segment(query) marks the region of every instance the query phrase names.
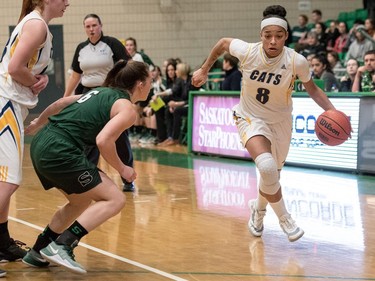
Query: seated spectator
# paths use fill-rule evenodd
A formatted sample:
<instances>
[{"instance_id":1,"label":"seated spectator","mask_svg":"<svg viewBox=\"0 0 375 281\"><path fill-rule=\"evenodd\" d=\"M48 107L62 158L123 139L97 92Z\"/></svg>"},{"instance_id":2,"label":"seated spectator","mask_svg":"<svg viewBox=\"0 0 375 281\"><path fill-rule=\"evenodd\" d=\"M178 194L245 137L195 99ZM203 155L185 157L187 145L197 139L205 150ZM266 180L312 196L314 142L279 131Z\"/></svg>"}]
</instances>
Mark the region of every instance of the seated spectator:
<instances>
[{"instance_id":1,"label":"seated spectator","mask_svg":"<svg viewBox=\"0 0 375 281\"><path fill-rule=\"evenodd\" d=\"M327 51L332 51L334 48L336 40L340 35L340 33L338 29L339 22L337 20L333 20L332 22L331 20L329 27L327 28L325 32L326 34L326 47Z\"/></svg>"},{"instance_id":2,"label":"seated spectator","mask_svg":"<svg viewBox=\"0 0 375 281\"><path fill-rule=\"evenodd\" d=\"M312 23L317 24L315 23L323 22L323 21L322 17L323 19L322 11L318 9L314 9L311 14L311 17Z\"/></svg>"},{"instance_id":3,"label":"seated spectator","mask_svg":"<svg viewBox=\"0 0 375 281\"><path fill-rule=\"evenodd\" d=\"M323 22L322 18L322 14L321 10L316 9L314 10L313 10L311 14L311 18L312 22L311 23L307 25L308 31L308 32L313 31L315 32L316 25L317 23L321 23ZM304 46L308 44L307 34L298 41L299 45Z\"/></svg>"},{"instance_id":4,"label":"seated spectator","mask_svg":"<svg viewBox=\"0 0 375 281\"><path fill-rule=\"evenodd\" d=\"M141 54L137 52L137 44L136 39L130 37L126 39L125 43L125 47L128 53L129 53L133 60L137 61L144 62L143 58Z\"/></svg>"},{"instance_id":5,"label":"seated spectator","mask_svg":"<svg viewBox=\"0 0 375 281\"><path fill-rule=\"evenodd\" d=\"M369 18L367 18L364 23L365 28L367 32L372 39L375 43L375 19Z\"/></svg>"},{"instance_id":6,"label":"seated spectator","mask_svg":"<svg viewBox=\"0 0 375 281\"><path fill-rule=\"evenodd\" d=\"M352 87L352 92L370 92L374 90L373 77L372 77L375 72L375 50L370 50L365 53L364 58L364 65L359 67L354 80Z\"/></svg>"},{"instance_id":7,"label":"seated spectator","mask_svg":"<svg viewBox=\"0 0 375 281\"><path fill-rule=\"evenodd\" d=\"M356 19L352 27L348 32L348 38L345 48L344 46L344 51L347 52L351 43L355 40L355 31L358 25L364 25L364 21L360 19Z\"/></svg>"},{"instance_id":8,"label":"seated spectator","mask_svg":"<svg viewBox=\"0 0 375 281\"><path fill-rule=\"evenodd\" d=\"M153 79L152 82L152 88L154 92L161 92L167 89L167 83L165 79L163 79L161 70L159 66L155 66L151 68L151 74Z\"/></svg>"},{"instance_id":9,"label":"seated spectator","mask_svg":"<svg viewBox=\"0 0 375 281\"><path fill-rule=\"evenodd\" d=\"M143 108L143 114L144 125L147 129L145 134L139 139L139 143L144 144L158 144L157 137L157 124L155 114L155 112L150 105L150 104ZM151 66L152 85L151 89L152 93L157 93L166 90L166 82L162 78L161 74L161 70L159 66Z\"/></svg>"},{"instance_id":10,"label":"seated spectator","mask_svg":"<svg viewBox=\"0 0 375 281\"><path fill-rule=\"evenodd\" d=\"M138 142L140 138L144 137L147 131L144 126L144 122L142 113L145 106L147 106L149 98L145 101L138 102L134 104L133 105L138 113L137 118L133 125L129 130L129 139L133 142ZM127 51L134 61L144 62L144 61L140 53L137 52L137 44L136 39L132 38L133 37L128 37L125 41L125 47Z\"/></svg>"},{"instance_id":11,"label":"seated spectator","mask_svg":"<svg viewBox=\"0 0 375 281\"><path fill-rule=\"evenodd\" d=\"M307 25L308 31L315 31L315 25L320 22L323 22L323 14L321 10L316 9L311 12L311 23L310 23Z\"/></svg>"},{"instance_id":12,"label":"seated spectator","mask_svg":"<svg viewBox=\"0 0 375 281\"><path fill-rule=\"evenodd\" d=\"M308 55L307 56L306 58L309 64L309 69L312 76L313 74L312 61L312 57L313 59L316 55L313 53L312 53Z\"/></svg>"},{"instance_id":13,"label":"seated spectator","mask_svg":"<svg viewBox=\"0 0 375 281\"><path fill-rule=\"evenodd\" d=\"M366 52L373 49L374 47L372 41L366 38L364 34L365 33L366 33L365 29L363 25L358 25L355 30L354 32L355 36L355 40L350 44L346 57L345 62L352 58L357 60L362 66L363 63L363 59Z\"/></svg>"},{"instance_id":14,"label":"seated spectator","mask_svg":"<svg viewBox=\"0 0 375 281\"><path fill-rule=\"evenodd\" d=\"M347 63L346 68L346 74L341 78L340 82L340 86L339 91L342 92L350 92L352 91L352 87L356 73L357 73L359 66L358 62L354 59L350 59Z\"/></svg>"},{"instance_id":15,"label":"seated spectator","mask_svg":"<svg viewBox=\"0 0 375 281\"><path fill-rule=\"evenodd\" d=\"M224 80L222 81L220 89L224 91L240 91L241 87L242 74L238 69L238 59L228 53L226 53L225 55L224 53L223 64L223 69L225 72Z\"/></svg>"},{"instance_id":16,"label":"seated spectator","mask_svg":"<svg viewBox=\"0 0 375 281\"><path fill-rule=\"evenodd\" d=\"M305 57L306 57L311 54L318 55L325 54L326 51L325 46L324 46L319 42L317 33L313 31L311 31L307 33L308 45L303 49L299 52Z\"/></svg>"},{"instance_id":17,"label":"seated spectator","mask_svg":"<svg viewBox=\"0 0 375 281\"><path fill-rule=\"evenodd\" d=\"M177 79L175 84L172 89L167 90L163 92L157 93L153 97L154 100L159 96L170 96L170 98L165 109L165 117L167 122L167 126L168 138L164 141L158 144L158 146L166 146L175 145L179 143L180 131L181 130L182 118L188 114L189 91L200 89L195 87L191 83L190 67L185 63L179 63L176 68L176 73Z\"/></svg>"},{"instance_id":18,"label":"seated spectator","mask_svg":"<svg viewBox=\"0 0 375 281\"><path fill-rule=\"evenodd\" d=\"M307 22L308 24L308 19L307 15L303 14L300 14L298 18L298 25L292 27L292 43L298 43L301 38L304 38L308 31Z\"/></svg>"},{"instance_id":19,"label":"seated spectator","mask_svg":"<svg viewBox=\"0 0 375 281\"><path fill-rule=\"evenodd\" d=\"M345 70L344 67L341 62L337 53L333 51L329 51L328 53L327 51L327 59L329 63L331 68L337 79L339 79L345 74Z\"/></svg>"},{"instance_id":20,"label":"seated spectator","mask_svg":"<svg viewBox=\"0 0 375 281\"><path fill-rule=\"evenodd\" d=\"M345 22L340 22L338 25L339 36L337 38L334 45L333 50L334 51L338 53L341 62L345 61L344 60L344 55L346 52L345 47L349 37L347 25Z\"/></svg>"},{"instance_id":21,"label":"seated spectator","mask_svg":"<svg viewBox=\"0 0 375 281\"><path fill-rule=\"evenodd\" d=\"M338 91L339 87L339 83L336 78L326 58L327 57L322 55L318 55L314 57L313 57L311 62L313 70L313 78L316 79L322 79L324 82L324 91L330 92L333 91Z\"/></svg>"},{"instance_id":22,"label":"seated spectator","mask_svg":"<svg viewBox=\"0 0 375 281\"><path fill-rule=\"evenodd\" d=\"M162 67L162 75L166 80L167 78L167 67L170 63L174 63L172 64L177 65L176 60L173 58L169 58L165 60L164 61Z\"/></svg>"},{"instance_id":23,"label":"seated spectator","mask_svg":"<svg viewBox=\"0 0 375 281\"><path fill-rule=\"evenodd\" d=\"M166 68L166 90L157 92L154 92L152 99L155 99L155 93L163 100L163 102L167 105L171 98L171 94L173 88L177 82L176 71L176 59L169 59ZM168 130L167 126L166 115L166 105L164 107L155 112L157 131L157 143L160 143L166 140L171 133L166 130Z\"/></svg>"},{"instance_id":24,"label":"seated spectator","mask_svg":"<svg viewBox=\"0 0 375 281\"><path fill-rule=\"evenodd\" d=\"M319 43L326 49L327 45L327 38L326 27L324 23L320 22L319 22L315 24L315 29L314 31L316 32Z\"/></svg>"}]
</instances>

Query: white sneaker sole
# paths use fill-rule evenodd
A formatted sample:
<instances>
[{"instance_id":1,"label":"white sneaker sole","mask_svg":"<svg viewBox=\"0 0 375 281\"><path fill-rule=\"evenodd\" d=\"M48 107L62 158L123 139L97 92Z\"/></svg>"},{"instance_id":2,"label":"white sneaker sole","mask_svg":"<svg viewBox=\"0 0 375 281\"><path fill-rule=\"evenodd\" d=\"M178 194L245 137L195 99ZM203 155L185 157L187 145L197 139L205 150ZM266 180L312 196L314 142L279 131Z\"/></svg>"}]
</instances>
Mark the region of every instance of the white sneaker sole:
<instances>
[{"instance_id":1,"label":"white sneaker sole","mask_svg":"<svg viewBox=\"0 0 375 281\"><path fill-rule=\"evenodd\" d=\"M248 223L248 227L249 231L253 236L257 237L261 237L263 232L263 229L261 232L257 231L251 223L251 218Z\"/></svg>"},{"instance_id":2,"label":"white sneaker sole","mask_svg":"<svg viewBox=\"0 0 375 281\"><path fill-rule=\"evenodd\" d=\"M291 236L288 236L288 238L290 242L294 242L301 238L304 234L304 232L301 228L300 231L295 234Z\"/></svg>"},{"instance_id":3,"label":"white sneaker sole","mask_svg":"<svg viewBox=\"0 0 375 281\"><path fill-rule=\"evenodd\" d=\"M40 252L41 256L47 260L47 261L63 266L69 270L75 273L82 274L86 274L87 272L86 270L78 267L74 267L68 262L60 257L60 255L56 255L50 256L46 255L42 252Z\"/></svg>"}]
</instances>

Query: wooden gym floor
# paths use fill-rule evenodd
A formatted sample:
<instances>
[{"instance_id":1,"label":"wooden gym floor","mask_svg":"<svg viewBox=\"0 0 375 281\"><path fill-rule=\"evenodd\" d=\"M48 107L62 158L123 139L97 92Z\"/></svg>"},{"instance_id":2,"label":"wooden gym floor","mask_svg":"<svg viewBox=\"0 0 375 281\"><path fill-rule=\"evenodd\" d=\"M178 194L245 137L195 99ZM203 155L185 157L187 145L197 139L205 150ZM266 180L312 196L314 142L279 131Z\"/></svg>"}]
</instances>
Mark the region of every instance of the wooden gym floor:
<instances>
[{"instance_id":1,"label":"wooden gym floor","mask_svg":"<svg viewBox=\"0 0 375 281\"><path fill-rule=\"evenodd\" d=\"M78 275L65 271L62 267L30 268L20 262L0 264L0 268L8 272L7 277L1 280L109 280L154 281L162 280L221 281L274 280L279 281L326 280L334 281L351 280L375 280L375 176L289 167L284 168L281 178L285 200L289 210L298 223L305 231L305 235L298 242L290 243L284 235L272 210L268 209L265 219L265 229L262 238L255 238L248 233L247 224L249 213L246 201L257 196L257 175L253 162L204 156L188 155L184 146L161 148L134 147L138 177L136 181L137 189L135 193L127 193L127 204L121 213L87 235L75 250L76 258L88 271L88 275ZM45 227L55 210L65 202L59 192L52 190L47 192L43 190L33 170L29 155L29 145L25 145L24 182L12 198L9 225L13 237L32 246L39 232ZM120 184L120 177L102 161L101 167Z\"/></svg>"}]
</instances>

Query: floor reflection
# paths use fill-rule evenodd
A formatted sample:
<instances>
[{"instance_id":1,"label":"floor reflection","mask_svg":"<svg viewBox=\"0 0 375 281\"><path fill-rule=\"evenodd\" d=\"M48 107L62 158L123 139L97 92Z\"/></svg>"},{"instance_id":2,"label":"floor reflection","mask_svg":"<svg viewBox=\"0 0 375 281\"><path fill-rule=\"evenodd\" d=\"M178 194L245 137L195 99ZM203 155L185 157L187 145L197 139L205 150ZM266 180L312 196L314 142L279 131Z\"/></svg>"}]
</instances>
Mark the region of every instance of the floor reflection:
<instances>
[{"instance_id":1,"label":"floor reflection","mask_svg":"<svg viewBox=\"0 0 375 281\"><path fill-rule=\"evenodd\" d=\"M344 245L353 249L363 250L363 229L361 217L361 211L358 190L357 175L333 172L327 172L290 167L285 167L281 174L281 182L285 202L289 211L298 223L306 232L305 238L310 239ZM247 205L248 200L257 197L257 172L252 162L245 166L243 162L238 163L240 164L220 162L207 158L193 159L197 205L199 209L215 213L219 215L245 219L247 220L249 213ZM266 230L276 230L282 234L277 218L269 206L265 222Z\"/></svg>"}]
</instances>

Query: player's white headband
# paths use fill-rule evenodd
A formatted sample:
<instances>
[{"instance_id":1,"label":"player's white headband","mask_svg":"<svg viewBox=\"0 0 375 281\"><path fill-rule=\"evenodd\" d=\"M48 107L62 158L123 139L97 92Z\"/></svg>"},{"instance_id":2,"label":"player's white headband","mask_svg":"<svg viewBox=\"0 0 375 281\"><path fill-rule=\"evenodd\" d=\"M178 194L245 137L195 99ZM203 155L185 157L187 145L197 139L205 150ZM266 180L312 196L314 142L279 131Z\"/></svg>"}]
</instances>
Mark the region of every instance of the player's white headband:
<instances>
[{"instance_id":1,"label":"player's white headband","mask_svg":"<svg viewBox=\"0 0 375 281\"><path fill-rule=\"evenodd\" d=\"M276 17L271 17L269 18L263 19L261 23L261 29L262 31L264 27L272 25L276 25L281 27L285 29L287 32L287 22L284 20L280 18Z\"/></svg>"}]
</instances>

